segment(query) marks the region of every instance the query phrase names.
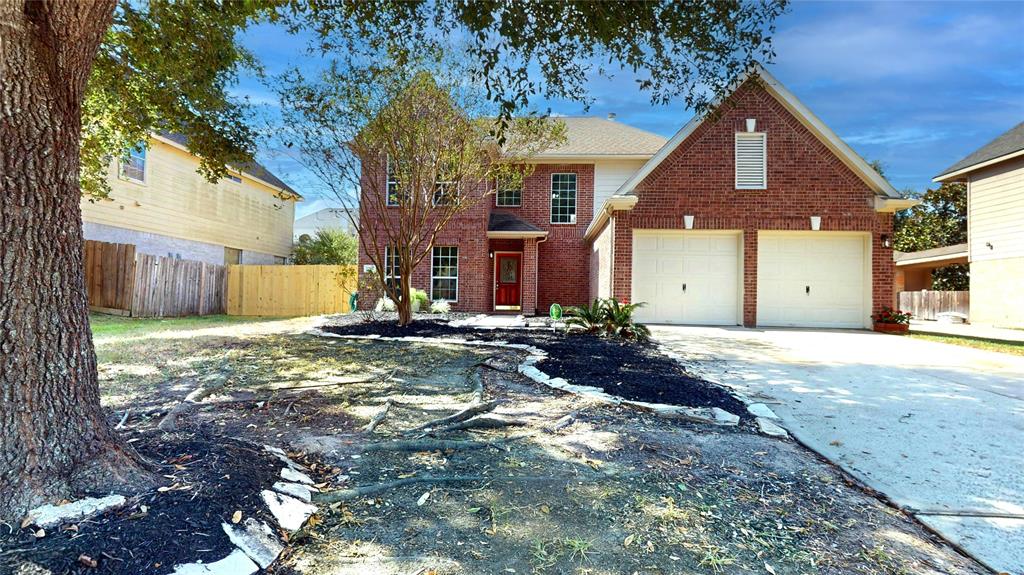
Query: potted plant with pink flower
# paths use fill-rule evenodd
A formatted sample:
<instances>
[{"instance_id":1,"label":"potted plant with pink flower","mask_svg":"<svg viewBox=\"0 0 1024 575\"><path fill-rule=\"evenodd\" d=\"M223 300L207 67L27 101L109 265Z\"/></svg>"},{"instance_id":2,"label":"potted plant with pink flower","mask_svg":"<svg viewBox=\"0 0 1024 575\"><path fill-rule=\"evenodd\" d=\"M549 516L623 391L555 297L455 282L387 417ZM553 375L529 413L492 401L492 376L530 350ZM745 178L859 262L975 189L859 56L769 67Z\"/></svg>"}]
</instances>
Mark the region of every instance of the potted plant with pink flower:
<instances>
[{"instance_id":1,"label":"potted plant with pink flower","mask_svg":"<svg viewBox=\"0 0 1024 575\"><path fill-rule=\"evenodd\" d=\"M894 309L888 306L884 306L880 311L872 315L874 330L878 332L903 334L909 332L909 325L912 315L910 312Z\"/></svg>"}]
</instances>

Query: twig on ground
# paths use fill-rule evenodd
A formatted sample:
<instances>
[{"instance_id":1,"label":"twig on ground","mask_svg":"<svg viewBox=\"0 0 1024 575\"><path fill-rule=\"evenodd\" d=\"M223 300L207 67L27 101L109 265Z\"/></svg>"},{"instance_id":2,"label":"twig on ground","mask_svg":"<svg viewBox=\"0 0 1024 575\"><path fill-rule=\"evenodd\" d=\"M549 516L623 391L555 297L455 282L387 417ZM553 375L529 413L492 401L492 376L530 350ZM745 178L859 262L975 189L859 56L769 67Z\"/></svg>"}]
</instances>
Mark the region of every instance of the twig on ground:
<instances>
[{"instance_id":1,"label":"twig on ground","mask_svg":"<svg viewBox=\"0 0 1024 575\"><path fill-rule=\"evenodd\" d=\"M126 409L124 414L117 425L116 425L114 429L118 430L126 428L124 427L129 418L131 412L131 408Z\"/></svg>"},{"instance_id":2,"label":"twig on ground","mask_svg":"<svg viewBox=\"0 0 1024 575\"><path fill-rule=\"evenodd\" d=\"M177 418L192 410L207 397L223 389L226 383L226 378L222 377L216 377L214 382L209 384L202 384L196 389L189 393L184 400L171 409L169 413L161 420L157 427L162 431L166 432L177 431Z\"/></svg>"},{"instance_id":3,"label":"twig on ground","mask_svg":"<svg viewBox=\"0 0 1024 575\"><path fill-rule=\"evenodd\" d=\"M459 412L452 415L432 420L422 425L407 431L406 433L411 434L426 430L449 425L467 420L477 415L491 411L499 405L502 401L497 399L486 402L473 404Z\"/></svg>"},{"instance_id":4,"label":"twig on ground","mask_svg":"<svg viewBox=\"0 0 1024 575\"><path fill-rule=\"evenodd\" d=\"M425 475L424 476L412 477L366 486L327 492L315 493L312 496L313 501L319 503L333 503L347 501L374 494L387 490L407 485L423 483L442 483L459 482L482 481L487 478L480 476L462 476L440 477Z\"/></svg>"},{"instance_id":5,"label":"twig on ground","mask_svg":"<svg viewBox=\"0 0 1024 575\"><path fill-rule=\"evenodd\" d=\"M481 371L479 367L475 367L471 372L470 376L474 384L474 401L472 402L478 404L483 402L484 389L483 384L483 379Z\"/></svg>"},{"instance_id":6,"label":"twig on ground","mask_svg":"<svg viewBox=\"0 0 1024 575\"><path fill-rule=\"evenodd\" d=\"M369 423L362 429L363 433L370 434L381 424L388 414L388 413L394 402L389 398L385 403L382 410L372 417Z\"/></svg>"},{"instance_id":7,"label":"twig on ground","mask_svg":"<svg viewBox=\"0 0 1024 575\"><path fill-rule=\"evenodd\" d=\"M578 410L569 413L558 420L549 426L545 426L541 429L548 433L555 433L563 429L572 425L576 420L580 412Z\"/></svg>"}]
</instances>

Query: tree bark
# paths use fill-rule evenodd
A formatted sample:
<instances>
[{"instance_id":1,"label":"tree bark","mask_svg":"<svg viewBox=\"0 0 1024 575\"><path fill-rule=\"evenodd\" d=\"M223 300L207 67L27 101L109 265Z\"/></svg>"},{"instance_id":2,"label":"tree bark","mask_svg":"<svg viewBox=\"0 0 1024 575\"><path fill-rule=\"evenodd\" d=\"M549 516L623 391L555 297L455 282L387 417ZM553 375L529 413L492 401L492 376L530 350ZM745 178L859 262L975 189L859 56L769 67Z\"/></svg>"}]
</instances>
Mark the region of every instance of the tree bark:
<instances>
[{"instance_id":1,"label":"tree bark","mask_svg":"<svg viewBox=\"0 0 1024 575\"><path fill-rule=\"evenodd\" d=\"M79 166L81 107L93 61L111 20L117 0L0 0L0 271L0 519L16 519L32 506L75 496L86 491L106 492L149 484L150 476L142 459L111 430L100 404L96 358L91 336L83 268L83 237L80 207Z\"/></svg>"}]
</instances>

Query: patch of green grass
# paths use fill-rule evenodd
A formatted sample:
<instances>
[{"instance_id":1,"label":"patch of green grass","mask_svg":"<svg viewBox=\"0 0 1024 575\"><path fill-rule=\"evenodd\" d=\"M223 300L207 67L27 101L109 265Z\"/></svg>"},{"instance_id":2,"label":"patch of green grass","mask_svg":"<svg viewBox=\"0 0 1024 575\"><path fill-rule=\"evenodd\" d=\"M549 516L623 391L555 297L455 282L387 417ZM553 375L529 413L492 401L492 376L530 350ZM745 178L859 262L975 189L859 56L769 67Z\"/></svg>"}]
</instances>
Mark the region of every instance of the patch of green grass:
<instances>
[{"instance_id":1,"label":"patch of green grass","mask_svg":"<svg viewBox=\"0 0 1024 575\"><path fill-rule=\"evenodd\" d=\"M89 318L94 338L118 338L143 336L153 333L165 331L187 331L207 328L233 325L258 321L265 321L269 318L220 315L199 316L176 318L135 318L95 313L91 313Z\"/></svg>"},{"instance_id":2,"label":"patch of green grass","mask_svg":"<svg viewBox=\"0 0 1024 575\"><path fill-rule=\"evenodd\" d=\"M907 336L912 338L985 350L1024 356L1024 342L1014 342L977 337L945 335L921 333L912 333Z\"/></svg>"}]
</instances>

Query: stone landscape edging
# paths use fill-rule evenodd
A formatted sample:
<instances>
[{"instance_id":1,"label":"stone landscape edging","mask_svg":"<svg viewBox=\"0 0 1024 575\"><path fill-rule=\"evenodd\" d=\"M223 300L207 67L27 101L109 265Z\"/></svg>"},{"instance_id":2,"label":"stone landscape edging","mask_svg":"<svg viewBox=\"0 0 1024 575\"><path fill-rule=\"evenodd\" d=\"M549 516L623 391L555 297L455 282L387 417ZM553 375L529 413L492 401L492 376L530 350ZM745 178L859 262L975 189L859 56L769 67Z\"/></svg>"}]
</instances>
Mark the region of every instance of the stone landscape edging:
<instances>
[{"instance_id":1,"label":"stone landscape edging","mask_svg":"<svg viewBox=\"0 0 1024 575\"><path fill-rule=\"evenodd\" d=\"M571 384L563 378L550 376L537 368L536 364L548 357L547 352L535 346L501 341L490 341L459 338L411 336L393 337L376 334L364 335L351 335L331 333L320 328L316 328L309 331L312 335L342 339L370 341L396 341L414 343L460 345L479 347L490 347L523 351L529 355L518 365L518 372L532 380L548 387L611 405L626 405L650 412L660 417L723 426L736 426L739 422L739 416L717 407L703 408L636 401L610 394L597 387Z\"/></svg>"}]
</instances>

